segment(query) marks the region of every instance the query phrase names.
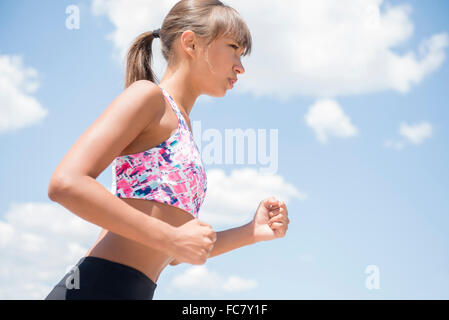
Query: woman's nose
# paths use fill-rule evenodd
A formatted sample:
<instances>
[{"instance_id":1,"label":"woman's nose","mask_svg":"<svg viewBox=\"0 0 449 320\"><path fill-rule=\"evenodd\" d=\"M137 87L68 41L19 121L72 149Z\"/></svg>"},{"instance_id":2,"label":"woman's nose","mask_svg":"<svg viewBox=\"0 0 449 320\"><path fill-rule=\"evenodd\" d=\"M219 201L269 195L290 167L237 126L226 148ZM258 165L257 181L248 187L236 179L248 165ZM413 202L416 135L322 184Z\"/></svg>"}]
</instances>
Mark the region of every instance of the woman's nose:
<instances>
[{"instance_id":1,"label":"woman's nose","mask_svg":"<svg viewBox=\"0 0 449 320\"><path fill-rule=\"evenodd\" d=\"M239 64L235 65L234 70L235 73L237 74L241 74L245 73L245 70L241 62Z\"/></svg>"}]
</instances>

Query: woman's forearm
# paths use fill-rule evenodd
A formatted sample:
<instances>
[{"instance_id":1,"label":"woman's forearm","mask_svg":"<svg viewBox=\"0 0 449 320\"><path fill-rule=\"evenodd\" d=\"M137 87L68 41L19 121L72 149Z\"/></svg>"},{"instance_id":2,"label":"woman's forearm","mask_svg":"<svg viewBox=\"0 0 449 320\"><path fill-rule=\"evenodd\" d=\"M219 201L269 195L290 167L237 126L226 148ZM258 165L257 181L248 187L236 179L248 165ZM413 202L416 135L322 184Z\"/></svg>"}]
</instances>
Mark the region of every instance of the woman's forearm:
<instances>
[{"instance_id":1,"label":"woman's forearm","mask_svg":"<svg viewBox=\"0 0 449 320\"><path fill-rule=\"evenodd\" d=\"M218 232L215 233L217 237L213 248L210 253L209 258L216 256L247 245L254 244L255 242L253 235L253 226L252 221L246 224L239 227L234 228Z\"/></svg>"},{"instance_id":2,"label":"woman's forearm","mask_svg":"<svg viewBox=\"0 0 449 320\"><path fill-rule=\"evenodd\" d=\"M51 187L49 194L51 199L85 220L102 227L114 233L156 249L162 251L166 252L171 249L171 238L174 233L174 227L169 224L148 215L132 207L112 194L106 189L95 179L89 176L79 176L81 177L68 178L64 183L60 183L59 186Z\"/></svg>"}]
</instances>

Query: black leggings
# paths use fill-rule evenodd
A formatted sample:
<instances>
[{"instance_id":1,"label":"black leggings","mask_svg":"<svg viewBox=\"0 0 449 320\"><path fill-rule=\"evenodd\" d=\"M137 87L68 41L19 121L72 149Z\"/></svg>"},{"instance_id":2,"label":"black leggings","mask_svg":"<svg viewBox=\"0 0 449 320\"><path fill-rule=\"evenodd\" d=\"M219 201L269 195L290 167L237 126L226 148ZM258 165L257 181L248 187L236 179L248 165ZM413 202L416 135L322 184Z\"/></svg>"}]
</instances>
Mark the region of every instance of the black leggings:
<instances>
[{"instance_id":1,"label":"black leggings","mask_svg":"<svg viewBox=\"0 0 449 320\"><path fill-rule=\"evenodd\" d=\"M141 271L126 265L101 258L92 256L88 256L80 259L78 263L64 276L48 295L44 300L111 300L115 299L124 300L152 300L157 284L155 283Z\"/></svg>"}]
</instances>

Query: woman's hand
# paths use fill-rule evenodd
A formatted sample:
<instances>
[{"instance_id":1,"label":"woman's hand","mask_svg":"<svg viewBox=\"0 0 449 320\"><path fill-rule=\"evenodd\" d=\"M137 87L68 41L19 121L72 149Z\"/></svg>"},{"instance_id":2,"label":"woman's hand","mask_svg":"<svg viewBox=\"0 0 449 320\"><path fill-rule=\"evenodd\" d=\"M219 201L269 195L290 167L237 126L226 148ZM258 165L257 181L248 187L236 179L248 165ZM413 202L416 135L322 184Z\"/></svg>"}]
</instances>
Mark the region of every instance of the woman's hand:
<instances>
[{"instance_id":1,"label":"woman's hand","mask_svg":"<svg viewBox=\"0 0 449 320\"><path fill-rule=\"evenodd\" d=\"M169 253L173 259L171 260L170 265L175 265L181 263L195 264L196 265L205 263L216 241L216 234L210 225L197 219L193 219L176 228L175 234L172 240L172 247Z\"/></svg>"},{"instance_id":2,"label":"woman's hand","mask_svg":"<svg viewBox=\"0 0 449 320\"><path fill-rule=\"evenodd\" d=\"M276 200L274 197L269 197L262 201L257 209L252 222L253 226L253 235L255 242L271 240L278 238L284 237L288 228L289 221L288 216L288 211L284 202Z\"/></svg>"}]
</instances>

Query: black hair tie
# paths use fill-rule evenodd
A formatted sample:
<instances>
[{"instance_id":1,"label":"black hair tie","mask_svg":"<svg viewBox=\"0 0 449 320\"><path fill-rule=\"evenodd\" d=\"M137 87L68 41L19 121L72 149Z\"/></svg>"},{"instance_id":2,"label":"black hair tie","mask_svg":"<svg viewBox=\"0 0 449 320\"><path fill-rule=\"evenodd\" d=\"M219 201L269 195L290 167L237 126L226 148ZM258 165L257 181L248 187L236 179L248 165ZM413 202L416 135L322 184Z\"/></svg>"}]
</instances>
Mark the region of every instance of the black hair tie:
<instances>
[{"instance_id":1,"label":"black hair tie","mask_svg":"<svg viewBox=\"0 0 449 320\"><path fill-rule=\"evenodd\" d=\"M159 31L160 33L160 29L157 29L152 31L154 37L156 38L160 38Z\"/></svg>"}]
</instances>

